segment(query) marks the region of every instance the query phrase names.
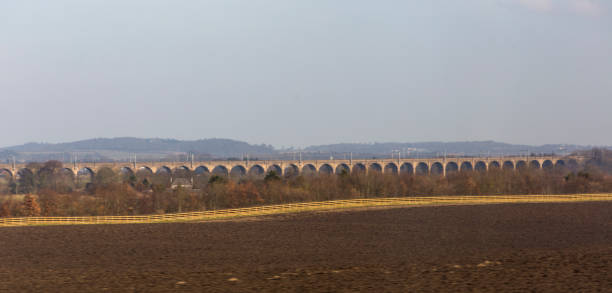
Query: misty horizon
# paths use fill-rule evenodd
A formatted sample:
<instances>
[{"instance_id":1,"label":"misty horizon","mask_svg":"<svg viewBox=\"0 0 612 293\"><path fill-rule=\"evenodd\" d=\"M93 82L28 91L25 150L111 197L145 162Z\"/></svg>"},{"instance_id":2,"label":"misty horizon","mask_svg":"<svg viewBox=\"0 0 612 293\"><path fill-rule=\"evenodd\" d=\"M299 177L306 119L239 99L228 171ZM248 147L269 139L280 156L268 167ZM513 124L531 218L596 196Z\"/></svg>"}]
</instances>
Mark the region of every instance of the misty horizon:
<instances>
[{"instance_id":1,"label":"misty horizon","mask_svg":"<svg viewBox=\"0 0 612 293\"><path fill-rule=\"evenodd\" d=\"M545 144L524 144L501 141L489 140L451 141L381 141L359 142L338 142L323 144L314 144L302 146L276 145L265 143L255 143L244 140L232 138L216 137L193 139L182 139L167 137L148 137L125 136L121 137L99 137L82 139L71 141L50 142L40 141L31 141L20 144L3 146L0 146L0 149L8 149L32 144L49 145L55 145L68 144L87 141L100 140L128 139L151 140L177 141L180 142L193 142L211 140L227 140L247 143L250 145L258 145L269 146L276 150L280 151L290 149L303 149L311 147L338 145L364 145L387 144L411 144L434 143L448 144L457 143L490 143L488 142L512 145L522 145L540 147L550 145L559 145L591 147L601 147L608 148L612 146L608 145L576 144L555 143Z\"/></svg>"}]
</instances>

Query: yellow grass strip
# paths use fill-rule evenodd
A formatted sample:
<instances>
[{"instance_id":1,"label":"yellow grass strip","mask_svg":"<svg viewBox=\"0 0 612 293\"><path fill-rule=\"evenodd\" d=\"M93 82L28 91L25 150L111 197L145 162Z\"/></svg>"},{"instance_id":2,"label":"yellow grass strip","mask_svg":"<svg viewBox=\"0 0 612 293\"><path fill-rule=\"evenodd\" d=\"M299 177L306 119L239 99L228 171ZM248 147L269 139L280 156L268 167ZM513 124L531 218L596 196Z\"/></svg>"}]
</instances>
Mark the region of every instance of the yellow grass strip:
<instances>
[{"instance_id":1,"label":"yellow grass strip","mask_svg":"<svg viewBox=\"0 0 612 293\"><path fill-rule=\"evenodd\" d=\"M575 194L571 195L517 195L495 196L438 196L416 197L380 198L371 198L325 201L249 207L243 208L181 213L154 215L120 216L95 216L73 217L36 217L0 218L0 227L40 225L64 225L87 224L119 224L152 223L189 221L201 221L227 218L279 214L301 212L367 207L388 206L409 206L452 205L470 205L516 203L580 202L595 201L612 201L612 194Z\"/></svg>"}]
</instances>

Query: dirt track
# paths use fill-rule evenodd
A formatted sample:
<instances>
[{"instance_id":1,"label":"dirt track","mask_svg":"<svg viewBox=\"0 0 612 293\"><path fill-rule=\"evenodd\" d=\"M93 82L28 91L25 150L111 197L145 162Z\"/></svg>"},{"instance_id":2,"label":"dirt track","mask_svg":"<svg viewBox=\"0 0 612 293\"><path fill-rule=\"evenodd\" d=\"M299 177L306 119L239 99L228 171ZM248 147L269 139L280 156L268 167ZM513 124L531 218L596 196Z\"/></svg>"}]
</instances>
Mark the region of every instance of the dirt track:
<instances>
[{"instance_id":1,"label":"dirt track","mask_svg":"<svg viewBox=\"0 0 612 293\"><path fill-rule=\"evenodd\" d=\"M612 203L565 203L403 208L280 216L258 221L200 223L0 228L0 291L159 291L180 290L202 292L247 292L270 291L326 292L349 291L381 292L390 291L446 292L469 291L481 292L510 291L561 292L612 292Z\"/></svg>"}]
</instances>

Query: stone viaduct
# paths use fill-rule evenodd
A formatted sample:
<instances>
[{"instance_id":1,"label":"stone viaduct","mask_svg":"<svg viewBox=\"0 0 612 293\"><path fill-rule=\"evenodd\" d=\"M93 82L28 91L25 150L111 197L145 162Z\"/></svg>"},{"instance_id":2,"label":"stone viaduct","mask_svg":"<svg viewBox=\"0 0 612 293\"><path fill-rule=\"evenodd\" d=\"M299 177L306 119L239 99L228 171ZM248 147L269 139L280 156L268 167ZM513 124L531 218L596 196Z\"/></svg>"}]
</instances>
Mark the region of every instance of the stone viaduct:
<instances>
[{"instance_id":1,"label":"stone viaduct","mask_svg":"<svg viewBox=\"0 0 612 293\"><path fill-rule=\"evenodd\" d=\"M166 174L170 175L189 174L195 175L214 174L230 176L263 175L273 170L280 175L305 174L339 174L343 172L378 172L386 174L436 174L444 176L452 172L469 171L485 171L493 169L503 169L518 170L524 168L547 169L576 166L584 158L575 156L526 156L520 157L471 157L449 158L429 158L381 159L353 159L292 161L288 160L242 161L160 162L128 162L96 163L78 162L66 167L63 171L74 175L83 176L87 175L92 176L102 168L107 167L124 174ZM26 172L34 172L27 168L25 164L0 164L0 176L8 176L17 178Z\"/></svg>"}]
</instances>

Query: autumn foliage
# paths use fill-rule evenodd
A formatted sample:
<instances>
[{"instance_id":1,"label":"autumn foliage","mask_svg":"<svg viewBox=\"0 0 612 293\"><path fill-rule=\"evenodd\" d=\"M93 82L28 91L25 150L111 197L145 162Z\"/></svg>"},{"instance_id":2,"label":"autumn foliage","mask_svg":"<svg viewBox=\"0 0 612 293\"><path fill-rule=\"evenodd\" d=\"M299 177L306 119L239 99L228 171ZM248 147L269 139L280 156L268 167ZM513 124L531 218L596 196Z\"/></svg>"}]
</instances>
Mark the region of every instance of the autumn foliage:
<instances>
[{"instance_id":1,"label":"autumn foliage","mask_svg":"<svg viewBox=\"0 0 612 293\"><path fill-rule=\"evenodd\" d=\"M9 182L4 191L9 194L0 197L0 217L21 216L129 215L194 211L210 209L232 208L258 205L356 198L453 195L559 194L612 192L612 152L603 150L593 150L583 155L587 157L583 164L572 169L567 168L510 170L492 169L486 172L453 172L446 176L432 175L365 173L344 173L337 175L320 175L280 176L275 173L269 173L264 176L235 178L215 175L204 176L185 173L183 182L193 182L193 186L172 185L170 176L164 174L143 176L137 174L128 176L118 174L110 169L102 169L90 178L71 178L63 172L61 163L54 161L43 164L31 164L34 172L15 182ZM29 190L25 196L9 195L20 190Z\"/></svg>"}]
</instances>

